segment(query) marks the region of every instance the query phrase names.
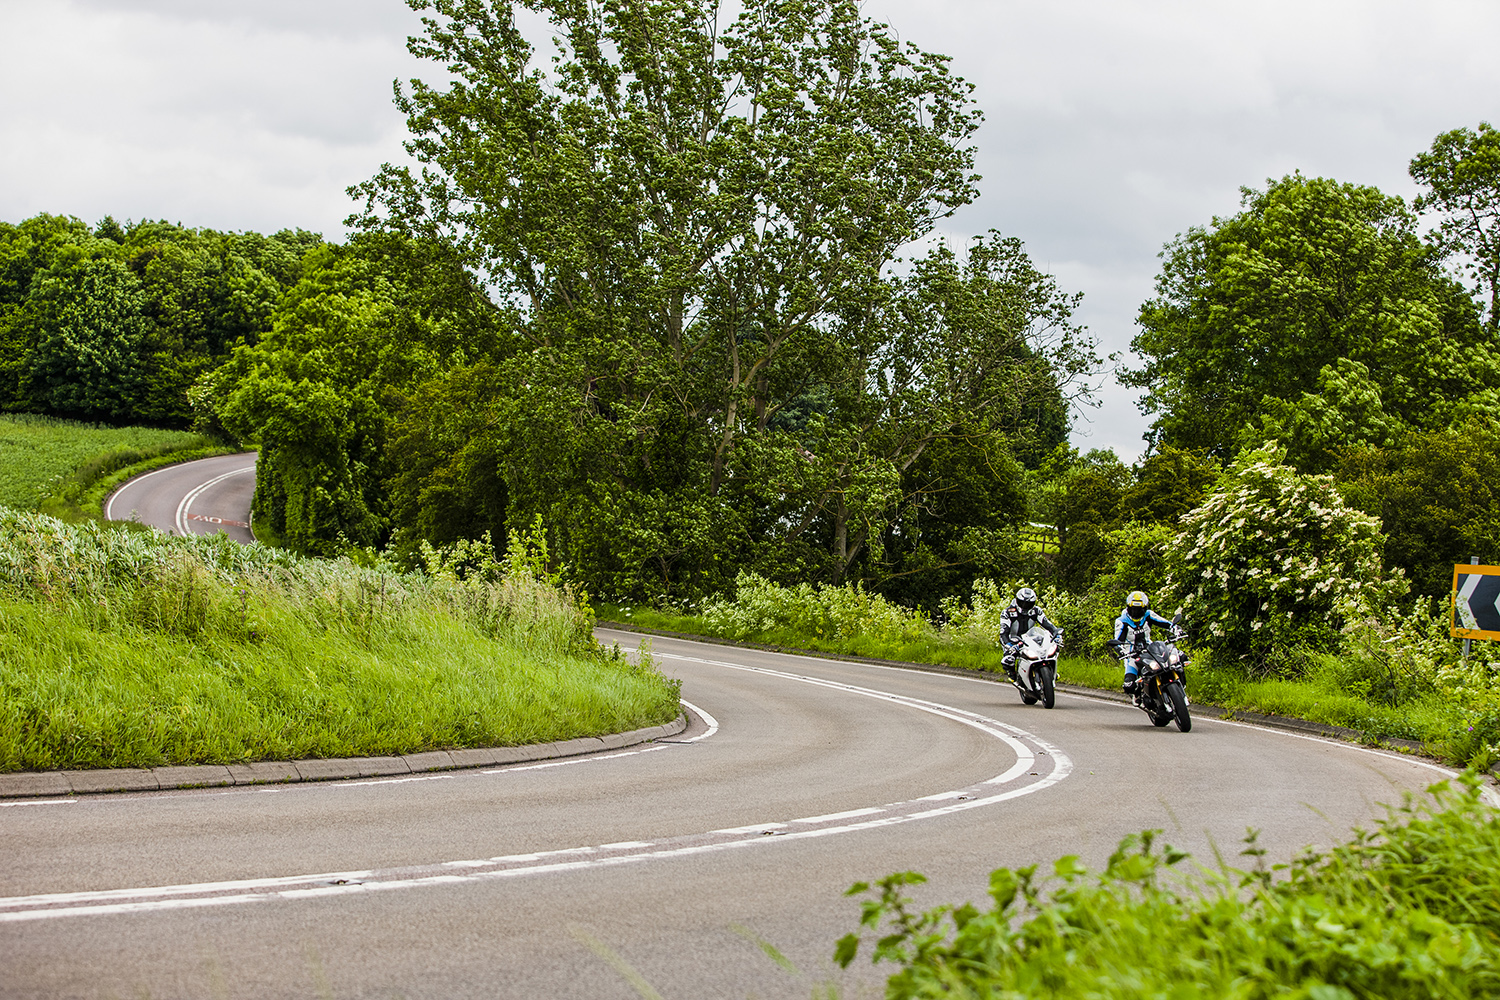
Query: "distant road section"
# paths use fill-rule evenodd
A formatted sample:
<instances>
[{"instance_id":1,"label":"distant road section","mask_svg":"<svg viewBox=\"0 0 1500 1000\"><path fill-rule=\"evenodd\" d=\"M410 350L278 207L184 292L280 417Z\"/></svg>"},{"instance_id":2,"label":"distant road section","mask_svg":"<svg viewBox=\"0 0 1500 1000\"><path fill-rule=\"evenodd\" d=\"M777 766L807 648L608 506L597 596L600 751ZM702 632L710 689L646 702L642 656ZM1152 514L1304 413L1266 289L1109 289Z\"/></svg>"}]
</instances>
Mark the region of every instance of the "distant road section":
<instances>
[{"instance_id":1,"label":"distant road section","mask_svg":"<svg viewBox=\"0 0 1500 1000\"><path fill-rule=\"evenodd\" d=\"M248 452L173 465L129 480L107 499L103 508L106 520L134 520L171 534L211 535L222 532L239 542L254 541L249 525L251 502L254 490L257 453Z\"/></svg>"}]
</instances>

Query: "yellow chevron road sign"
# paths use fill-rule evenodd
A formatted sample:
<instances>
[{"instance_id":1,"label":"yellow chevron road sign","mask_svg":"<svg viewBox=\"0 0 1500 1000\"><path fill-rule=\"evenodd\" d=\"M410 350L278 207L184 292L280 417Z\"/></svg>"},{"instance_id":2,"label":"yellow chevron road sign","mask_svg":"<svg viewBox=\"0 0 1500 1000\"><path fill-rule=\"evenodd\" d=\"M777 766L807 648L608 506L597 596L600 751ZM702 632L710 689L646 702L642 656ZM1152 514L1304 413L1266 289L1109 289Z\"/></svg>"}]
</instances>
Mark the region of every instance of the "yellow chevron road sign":
<instances>
[{"instance_id":1,"label":"yellow chevron road sign","mask_svg":"<svg viewBox=\"0 0 1500 1000\"><path fill-rule=\"evenodd\" d=\"M1500 567L1463 564L1457 564L1454 568L1453 597L1453 616L1450 631L1454 637L1500 640Z\"/></svg>"}]
</instances>

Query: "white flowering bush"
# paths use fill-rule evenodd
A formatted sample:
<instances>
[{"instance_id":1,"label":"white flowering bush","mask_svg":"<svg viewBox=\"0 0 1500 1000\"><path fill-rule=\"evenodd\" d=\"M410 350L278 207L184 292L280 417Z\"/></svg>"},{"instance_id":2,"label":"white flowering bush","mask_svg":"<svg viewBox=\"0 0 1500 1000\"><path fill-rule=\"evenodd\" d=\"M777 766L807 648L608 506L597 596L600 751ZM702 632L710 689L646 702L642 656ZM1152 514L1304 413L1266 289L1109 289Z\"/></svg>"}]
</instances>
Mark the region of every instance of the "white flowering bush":
<instances>
[{"instance_id":1,"label":"white flowering bush","mask_svg":"<svg viewBox=\"0 0 1500 1000\"><path fill-rule=\"evenodd\" d=\"M865 636L884 643L915 641L931 629L922 612L904 608L865 590L857 584L842 586L815 586L806 582L786 588L752 572L743 571L737 576L735 600L714 599L705 603L700 614L713 632L737 639L782 631L818 639L839 640Z\"/></svg>"},{"instance_id":2,"label":"white flowering bush","mask_svg":"<svg viewBox=\"0 0 1500 1000\"><path fill-rule=\"evenodd\" d=\"M1183 517L1181 533L1167 546L1168 593L1181 603L1199 641L1227 662L1241 661L1256 672L1298 673L1306 650L1336 650L1350 601L1380 607L1405 591L1405 581L1382 573L1381 550L1384 541L1377 519L1346 506L1329 476L1307 476L1282 463L1283 451L1270 445L1241 455L1226 473L1224 483L1204 504Z\"/></svg>"}]
</instances>

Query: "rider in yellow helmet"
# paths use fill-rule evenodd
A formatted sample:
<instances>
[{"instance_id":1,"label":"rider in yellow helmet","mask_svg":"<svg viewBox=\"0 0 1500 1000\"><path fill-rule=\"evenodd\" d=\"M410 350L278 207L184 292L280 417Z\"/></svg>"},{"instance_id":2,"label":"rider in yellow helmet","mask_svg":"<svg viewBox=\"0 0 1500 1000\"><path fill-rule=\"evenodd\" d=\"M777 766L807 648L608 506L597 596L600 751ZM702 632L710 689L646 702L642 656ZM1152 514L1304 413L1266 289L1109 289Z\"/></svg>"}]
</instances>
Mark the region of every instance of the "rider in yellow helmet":
<instances>
[{"instance_id":1,"label":"rider in yellow helmet","mask_svg":"<svg viewBox=\"0 0 1500 1000\"><path fill-rule=\"evenodd\" d=\"M1137 642L1145 643L1150 641L1150 629L1153 624L1171 628L1171 622L1149 610L1149 597L1142 591L1137 590L1128 594L1123 611L1117 620L1114 638L1108 644L1120 656L1125 672L1122 688L1125 693L1135 695L1137 687L1138 671L1135 658L1131 651Z\"/></svg>"}]
</instances>

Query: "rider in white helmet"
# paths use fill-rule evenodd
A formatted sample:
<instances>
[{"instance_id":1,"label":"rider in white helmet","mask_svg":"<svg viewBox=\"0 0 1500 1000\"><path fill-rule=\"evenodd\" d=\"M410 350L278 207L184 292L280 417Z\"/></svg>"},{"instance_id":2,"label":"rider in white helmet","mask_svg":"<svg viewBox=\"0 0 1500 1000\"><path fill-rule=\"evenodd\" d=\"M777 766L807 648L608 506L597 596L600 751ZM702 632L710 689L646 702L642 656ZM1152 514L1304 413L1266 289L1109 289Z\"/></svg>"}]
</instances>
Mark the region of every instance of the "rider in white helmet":
<instances>
[{"instance_id":1,"label":"rider in white helmet","mask_svg":"<svg viewBox=\"0 0 1500 1000\"><path fill-rule=\"evenodd\" d=\"M1008 675L1014 679L1016 675L1016 652L1022 636L1033 627L1039 625L1048 631L1061 648L1062 642L1062 632L1037 605L1037 596L1034 590L1027 586L1018 590L1012 603L1003 613L1000 641L1006 652L1002 662Z\"/></svg>"},{"instance_id":2,"label":"rider in white helmet","mask_svg":"<svg viewBox=\"0 0 1500 1000\"><path fill-rule=\"evenodd\" d=\"M1121 658L1125 673L1122 687L1124 692L1133 695L1137 691L1138 672L1134 655L1130 652L1137 642L1150 642L1151 625L1160 625L1170 629L1173 623L1149 610L1149 597L1143 592L1138 590L1130 593L1125 601L1125 607L1116 622L1115 636L1107 645L1111 646Z\"/></svg>"}]
</instances>

